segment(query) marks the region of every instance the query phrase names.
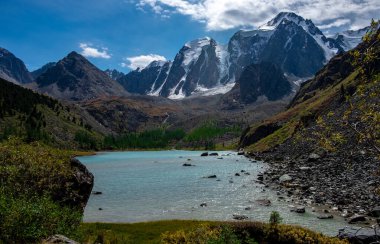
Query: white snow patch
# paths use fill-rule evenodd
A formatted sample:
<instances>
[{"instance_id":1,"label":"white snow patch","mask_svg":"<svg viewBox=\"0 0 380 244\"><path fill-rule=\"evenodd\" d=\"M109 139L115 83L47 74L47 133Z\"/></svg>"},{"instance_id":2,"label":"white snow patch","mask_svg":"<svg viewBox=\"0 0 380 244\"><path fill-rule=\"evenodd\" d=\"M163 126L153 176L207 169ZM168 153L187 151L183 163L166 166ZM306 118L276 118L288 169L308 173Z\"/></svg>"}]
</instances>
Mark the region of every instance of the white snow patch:
<instances>
[{"instance_id":1,"label":"white snow patch","mask_svg":"<svg viewBox=\"0 0 380 244\"><path fill-rule=\"evenodd\" d=\"M229 64L229 53L227 49L227 45L217 45L215 50L216 54L217 57L219 61L218 65L219 71L219 80L224 77L228 74Z\"/></svg>"},{"instance_id":2,"label":"white snow patch","mask_svg":"<svg viewBox=\"0 0 380 244\"><path fill-rule=\"evenodd\" d=\"M161 85L156 91L152 91L146 95L156 96L159 96L161 91L167 80L169 74L171 70L172 64L171 62L169 66L169 67L166 73L166 77L164 81ZM157 79L159 75L158 75L156 79L157 82Z\"/></svg>"},{"instance_id":3,"label":"white snow patch","mask_svg":"<svg viewBox=\"0 0 380 244\"><path fill-rule=\"evenodd\" d=\"M182 63L182 67L184 68L186 72L188 72L190 65L196 62L198 59L201 53L204 46L210 45L211 39L212 38L206 37L205 38L197 39L186 43L185 46L189 48L189 49L184 52L184 59Z\"/></svg>"},{"instance_id":4,"label":"white snow patch","mask_svg":"<svg viewBox=\"0 0 380 244\"><path fill-rule=\"evenodd\" d=\"M230 82L224 85L221 84L216 86L212 88L207 88L198 85L196 89L192 92L192 96L208 96L220 94L224 94L228 92L234 87L235 83L236 82Z\"/></svg>"},{"instance_id":5,"label":"white snow patch","mask_svg":"<svg viewBox=\"0 0 380 244\"><path fill-rule=\"evenodd\" d=\"M176 100L185 98L186 96L183 92L183 86L186 79L187 74L186 73L178 83L177 83L175 87L171 89L168 98L171 99ZM181 87L177 94L175 94L175 92L180 84L181 84Z\"/></svg>"}]
</instances>

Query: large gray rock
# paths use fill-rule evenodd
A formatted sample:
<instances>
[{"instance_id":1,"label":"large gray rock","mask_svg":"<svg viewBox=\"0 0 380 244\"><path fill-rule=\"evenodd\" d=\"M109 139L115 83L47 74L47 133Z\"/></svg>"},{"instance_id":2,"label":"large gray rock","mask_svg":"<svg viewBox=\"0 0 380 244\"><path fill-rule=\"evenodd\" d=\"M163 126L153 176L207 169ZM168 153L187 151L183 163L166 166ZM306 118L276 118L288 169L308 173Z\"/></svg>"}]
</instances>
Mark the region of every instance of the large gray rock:
<instances>
[{"instance_id":1,"label":"large gray rock","mask_svg":"<svg viewBox=\"0 0 380 244\"><path fill-rule=\"evenodd\" d=\"M356 215L352 217L348 220L349 225L350 224L354 224L354 223L366 221L368 219L363 215Z\"/></svg>"},{"instance_id":2,"label":"large gray rock","mask_svg":"<svg viewBox=\"0 0 380 244\"><path fill-rule=\"evenodd\" d=\"M349 227L345 227L347 228L341 229L339 231L338 237L342 239L347 239L350 243L357 244L363 244L376 243L380 238L380 230L377 226L377 229L373 228L350 227Z\"/></svg>"},{"instance_id":3,"label":"large gray rock","mask_svg":"<svg viewBox=\"0 0 380 244\"><path fill-rule=\"evenodd\" d=\"M70 178L66 179L66 181L62 184L62 188L53 195L53 199L66 205L79 208L83 210L84 209L91 194L94 183L94 177L92 173L88 171L88 170L78 159L74 158L71 161L72 174Z\"/></svg>"}]
</instances>

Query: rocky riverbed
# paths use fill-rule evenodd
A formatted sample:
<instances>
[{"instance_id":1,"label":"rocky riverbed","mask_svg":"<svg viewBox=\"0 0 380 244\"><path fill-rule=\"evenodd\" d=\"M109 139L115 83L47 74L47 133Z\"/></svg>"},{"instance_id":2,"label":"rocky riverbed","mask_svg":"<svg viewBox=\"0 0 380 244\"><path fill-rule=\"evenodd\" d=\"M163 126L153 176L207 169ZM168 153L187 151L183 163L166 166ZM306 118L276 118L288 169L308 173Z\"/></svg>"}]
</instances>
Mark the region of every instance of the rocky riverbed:
<instances>
[{"instance_id":1,"label":"rocky riverbed","mask_svg":"<svg viewBox=\"0 0 380 244\"><path fill-rule=\"evenodd\" d=\"M379 175L373 174L368 172L376 172L379 166L374 157L364 151L361 151L354 155L345 155L342 157L335 154L323 152L305 154L297 157L296 158L286 154L280 154L278 151L274 153L254 154L246 155L251 158L263 160L269 164L270 168L261 175L257 179L278 192L279 197L288 197L295 206L309 206L316 211L320 211L320 218L331 218L335 215L340 215L349 223L361 224L369 226L379 221L380 213L380 195L375 193L379 187Z\"/></svg>"}]
</instances>

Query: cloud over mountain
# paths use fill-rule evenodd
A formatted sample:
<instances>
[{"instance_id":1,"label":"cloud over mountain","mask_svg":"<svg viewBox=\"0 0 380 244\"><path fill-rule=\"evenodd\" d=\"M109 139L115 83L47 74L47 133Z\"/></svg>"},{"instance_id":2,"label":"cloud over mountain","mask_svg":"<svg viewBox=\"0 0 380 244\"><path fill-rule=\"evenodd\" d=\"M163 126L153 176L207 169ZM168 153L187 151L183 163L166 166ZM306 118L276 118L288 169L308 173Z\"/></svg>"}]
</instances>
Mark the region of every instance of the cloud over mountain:
<instances>
[{"instance_id":1,"label":"cloud over mountain","mask_svg":"<svg viewBox=\"0 0 380 244\"><path fill-rule=\"evenodd\" d=\"M124 62L121 63L122 68L123 67L127 67L133 70L140 68L140 69L144 68L148 65L153 61L166 61L166 58L163 56L155 54L147 54L149 55L144 55L129 57L123 58Z\"/></svg>"},{"instance_id":2,"label":"cloud over mountain","mask_svg":"<svg viewBox=\"0 0 380 244\"><path fill-rule=\"evenodd\" d=\"M144 9L150 9L157 14L166 17L170 14L180 14L189 16L194 20L205 23L207 29L216 31L235 28L252 27L257 27L265 23L272 16L283 11L291 11L313 20L318 25L322 27L329 28L341 27L354 29L368 25L371 18L379 18L380 6L377 0L317 0L313 1L305 0L227 0L137 0L136 7Z\"/></svg>"},{"instance_id":3,"label":"cloud over mountain","mask_svg":"<svg viewBox=\"0 0 380 244\"><path fill-rule=\"evenodd\" d=\"M111 58L111 56L108 52L108 49L106 48L97 48L92 46L92 44L86 43L80 43L79 47L82 49L81 54L86 57L98 58L109 59Z\"/></svg>"}]
</instances>

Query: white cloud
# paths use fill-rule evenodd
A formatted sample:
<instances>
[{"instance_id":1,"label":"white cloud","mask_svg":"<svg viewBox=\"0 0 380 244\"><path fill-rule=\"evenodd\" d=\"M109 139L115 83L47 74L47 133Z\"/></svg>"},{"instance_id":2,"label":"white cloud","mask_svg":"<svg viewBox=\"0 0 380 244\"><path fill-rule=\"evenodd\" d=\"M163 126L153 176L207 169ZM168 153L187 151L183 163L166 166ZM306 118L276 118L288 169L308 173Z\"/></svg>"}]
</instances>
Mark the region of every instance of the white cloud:
<instances>
[{"instance_id":1,"label":"white cloud","mask_svg":"<svg viewBox=\"0 0 380 244\"><path fill-rule=\"evenodd\" d=\"M107 59L111 58L111 56L108 52L108 49L106 48L96 48L91 45L93 44L85 43L80 43L79 47L82 49L81 54L86 57L98 58L102 58Z\"/></svg>"},{"instance_id":2,"label":"white cloud","mask_svg":"<svg viewBox=\"0 0 380 244\"><path fill-rule=\"evenodd\" d=\"M122 63L120 65L123 67L127 67L134 70L138 68L143 69L141 68L145 68L148 65L153 61L166 61L166 57L155 54L149 54L147 55L143 55L131 57L124 58Z\"/></svg>"},{"instance_id":3,"label":"white cloud","mask_svg":"<svg viewBox=\"0 0 380 244\"><path fill-rule=\"evenodd\" d=\"M137 0L136 6L141 9L151 8L154 13L161 15L168 16L168 10L171 14L175 13L189 16L194 20L205 23L208 30L225 30L233 28L252 27L257 27L265 23L275 15L282 11L291 11L297 13L305 18L312 19L314 23L323 27L330 28L339 27L343 26L348 28L369 25L371 18L380 18L380 7L379 0L276 0ZM331 23L338 19L342 19L335 24Z\"/></svg>"},{"instance_id":4,"label":"white cloud","mask_svg":"<svg viewBox=\"0 0 380 244\"><path fill-rule=\"evenodd\" d=\"M350 19L338 19L330 23L322 25L319 25L319 28L322 29L329 29L335 27L340 27L344 25L349 24L351 22Z\"/></svg>"}]
</instances>

